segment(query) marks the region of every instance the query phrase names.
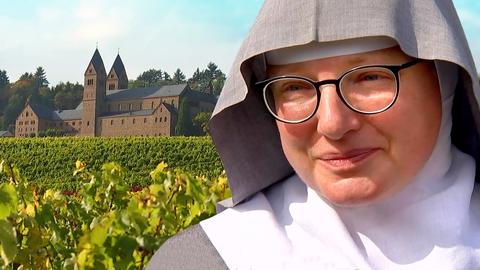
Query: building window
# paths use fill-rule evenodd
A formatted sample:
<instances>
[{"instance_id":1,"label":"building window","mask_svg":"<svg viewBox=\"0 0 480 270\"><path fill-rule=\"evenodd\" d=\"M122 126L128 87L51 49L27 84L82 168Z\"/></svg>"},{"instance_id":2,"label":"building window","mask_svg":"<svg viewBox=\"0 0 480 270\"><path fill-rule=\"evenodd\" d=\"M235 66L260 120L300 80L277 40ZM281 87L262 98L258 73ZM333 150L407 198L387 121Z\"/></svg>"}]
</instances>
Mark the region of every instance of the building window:
<instances>
[{"instance_id":1,"label":"building window","mask_svg":"<svg viewBox=\"0 0 480 270\"><path fill-rule=\"evenodd\" d=\"M113 125L114 121L113 118L110 123L110 125Z\"/></svg>"},{"instance_id":2,"label":"building window","mask_svg":"<svg viewBox=\"0 0 480 270\"><path fill-rule=\"evenodd\" d=\"M152 110L154 107L154 102L152 101L151 106Z\"/></svg>"},{"instance_id":3,"label":"building window","mask_svg":"<svg viewBox=\"0 0 480 270\"><path fill-rule=\"evenodd\" d=\"M88 79L87 81L87 85L93 85L94 83L94 79Z\"/></svg>"},{"instance_id":4,"label":"building window","mask_svg":"<svg viewBox=\"0 0 480 270\"><path fill-rule=\"evenodd\" d=\"M19 125L23 125L23 122L21 121L20 120Z\"/></svg>"},{"instance_id":5,"label":"building window","mask_svg":"<svg viewBox=\"0 0 480 270\"><path fill-rule=\"evenodd\" d=\"M160 117L160 122L162 122L162 117Z\"/></svg>"},{"instance_id":6,"label":"building window","mask_svg":"<svg viewBox=\"0 0 480 270\"><path fill-rule=\"evenodd\" d=\"M30 124L33 124L31 125L35 124L35 121L34 120L31 120Z\"/></svg>"},{"instance_id":7,"label":"building window","mask_svg":"<svg viewBox=\"0 0 480 270\"><path fill-rule=\"evenodd\" d=\"M27 113L26 111L26 117L30 116L29 115L28 111Z\"/></svg>"},{"instance_id":8,"label":"building window","mask_svg":"<svg viewBox=\"0 0 480 270\"><path fill-rule=\"evenodd\" d=\"M129 110L132 110L132 104L129 104Z\"/></svg>"},{"instance_id":9,"label":"building window","mask_svg":"<svg viewBox=\"0 0 480 270\"><path fill-rule=\"evenodd\" d=\"M87 121L87 126L89 126L89 121Z\"/></svg>"},{"instance_id":10,"label":"building window","mask_svg":"<svg viewBox=\"0 0 480 270\"><path fill-rule=\"evenodd\" d=\"M115 75L111 74L110 78L114 78L114 76Z\"/></svg>"},{"instance_id":11,"label":"building window","mask_svg":"<svg viewBox=\"0 0 480 270\"><path fill-rule=\"evenodd\" d=\"M121 122L122 126L124 123L124 119L122 119Z\"/></svg>"},{"instance_id":12,"label":"building window","mask_svg":"<svg viewBox=\"0 0 480 270\"><path fill-rule=\"evenodd\" d=\"M109 84L109 90L115 90L115 84Z\"/></svg>"},{"instance_id":13,"label":"building window","mask_svg":"<svg viewBox=\"0 0 480 270\"><path fill-rule=\"evenodd\" d=\"M79 121L79 125L83 124L82 123L82 121Z\"/></svg>"},{"instance_id":14,"label":"building window","mask_svg":"<svg viewBox=\"0 0 480 270\"><path fill-rule=\"evenodd\" d=\"M160 108L160 112L162 112L162 109L164 108Z\"/></svg>"},{"instance_id":15,"label":"building window","mask_svg":"<svg viewBox=\"0 0 480 270\"><path fill-rule=\"evenodd\" d=\"M158 120L156 116L155 118L155 122L156 124Z\"/></svg>"},{"instance_id":16,"label":"building window","mask_svg":"<svg viewBox=\"0 0 480 270\"><path fill-rule=\"evenodd\" d=\"M144 118L144 123L148 122L147 121L147 118Z\"/></svg>"},{"instance_id":17,"label":"building window","mask_svg":"<svg viewBox=\"0 0 480 270\"><path fill-rule=\"evenodd\" d=\"M167 117L164 117L164 121L167 122Z\"/></svg>"},{"instance_id":18,"label":"building window","mask_svg":"<svg viewBox=\"0 0 480 270\"><path fill-rule=\"evenodd\" d=\"M72 122L72 125L75 126L75 122Z\"/></svg>"},{"instance_id":19,"label":"building window","mask_svg":"<svg viewBox=\"0 0 480 270\"><path fill-rule=\"evenodd\" d=\"M133 120L133 124L135 124L135 117Z\"/></svg>"},{"instance_id":20,"label":"building window","mask_svg":"<svg viewBox=\"0 0 480 270\"><path fill-rule=\"evenodd\" d=\"M118 104L118 111L121 111L121 104Z\"/></svg>"},{"instance_id":21,"label":"building window","mask_svg":"<svg viewBox=\"0 0 480 270\"><path fill-rule=\"evenodd\" d=\"M89 73L92 73L92 69L89 69Z\"/></svg>"}]
</instances>

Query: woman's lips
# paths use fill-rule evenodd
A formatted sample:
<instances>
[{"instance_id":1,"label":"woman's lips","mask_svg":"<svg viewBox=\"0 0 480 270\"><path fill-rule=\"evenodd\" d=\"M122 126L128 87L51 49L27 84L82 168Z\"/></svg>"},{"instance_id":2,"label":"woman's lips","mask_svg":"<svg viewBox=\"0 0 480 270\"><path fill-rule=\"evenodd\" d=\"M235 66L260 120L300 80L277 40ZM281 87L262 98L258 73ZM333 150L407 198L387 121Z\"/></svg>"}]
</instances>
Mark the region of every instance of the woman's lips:
<instances>
[{"instance_id":1,"label":"woman's lips","mask_svg":"<svg viewBox=\"0 0 480 270\"><path fill-rule=\"evenodd\" d=\"M361 149L356 149L348 151L344 153L329 153L321 155L319 159L325 164L333 169L338 169L343 170L352 169L360 165L361 162L367 159L380 149L376 148L363 148Z\"/></svg>"}]
</instances>

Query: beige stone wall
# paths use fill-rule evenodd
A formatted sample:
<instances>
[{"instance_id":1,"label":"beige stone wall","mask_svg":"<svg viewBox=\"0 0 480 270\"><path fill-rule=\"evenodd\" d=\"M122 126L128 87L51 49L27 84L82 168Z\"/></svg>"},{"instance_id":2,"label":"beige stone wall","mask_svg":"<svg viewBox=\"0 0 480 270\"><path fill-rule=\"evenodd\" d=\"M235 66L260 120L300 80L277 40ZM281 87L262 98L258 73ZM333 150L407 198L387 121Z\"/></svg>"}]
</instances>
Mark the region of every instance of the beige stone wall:
<instances>
[{"instance_id":1,"label":"beige stone wall","mask_svg":"<svg viewBox=\"0 0 480 270\"><path fill-rule=\"evenodd\" d=\"M175 96L171 97L164 97L162 98L162 102L172 105L174 105L174 107L178 109L179 108L179 104L180 100L179 96Z\"/></svg>"},{"instance_id":2,"label":"beige stone wall","mask_svg":"<svg viewBox=\"0 0 480 270\"><path fill-rule=\"evenodd\" d=\"M96 112L95 114L96 100L96 84L98 83L96 73L94 66L90 63L87 69L84 79L83 107L82 117L81 136L95 136L95 120Z\"/></svg>"},{"instance_id":3,"label":"beige stone wall","mask_svg":"<svg viewBox=\"0 0 480 270\"><path fill-rule=\"evenodd\" d=\"M162 100L162 98L150 98L142 100L142 108L145 109L151 109L156 108L161 104Z\"/></svg>"},{"instance_id":4,"label":"beige stone wall","mask_svg":"<svg viewBox=\"0 0 480 270\"><path fill-rule=\"evenodd\" d=\"M175 97L168 97L160 98L162 97L144 99L136 100L131 100L111 101L107 102L107 112L124 112L142 110L156 108L162 103L173 104L177 109L179 102L179 97L177 96Z\"/></svg>"},{"instance_id":5,"label":"beige stone wall","mask_svg":"<svg viewBox=\"0 0 480 270\"><path fill-rule=\"evenodd\" d=\"M160 111L160 108L153 113L155 114L144 116L125 116L105 117L101 117L98 119L101 136L109 137L120 136L171 136L173 133L171 126L172 126L170 112L162 105Z\"/></svg>"},{"instance_id":6,"label":"beige stone wall","mask_svg":"<svg viewBox=\"0 0 480 270\"><path fill-rule=\"evenodd\" d=\"M29 137L31 133L38 134L39 128L39 120L38 116L34 113L30 105L27 105L17 118L16 120L15 129L15 137Z\"/></svg>"},{"instance_id":7,"label":"beige stone wall","mask_svg":"<svg viewBox=\"0 0 480 270\"><path fill-rule=\"evenodd\" d=\"M96 101L94 100L83 100L82 124L81 129L81 133L79 133L83 136L95 136L95 105Z\"/></svg>"},{"instance_id":8,"label":"beige stone wall","mask_svg":"<svg viewBox=\"0 0 480 270\"><path fill-rule=\"evenodd\" d=\"M140 110L144 109L146 109L142 107L142 100L121 100L123 101L119 101L107 102L107 112L124 112Z\"/></svg>"},{"instance_id":9,"label":"beige stone wall","mask_svg":"<svg viewBox=\"0 0 480 270\"><path fill-rule=\"evenodd\" d=\"M42 130L53 129L58 130L63 132L67 135L74 136L79 135L81 131L82 121L81 119L75 119L77 120L56 121L45 121L45 128L40 129Z\"/></svg>"},{"instance_id":10,"label":"beige stone wall","mask_svg":"<svg viewBox=\"0 0 480 270\"><path fill-rule=\"evenodd\" d=\"M106 87L107 91L110 90L117 90L118 88L118 77L115 71L113 69L110 74L108 74L107 78L107 82Z\"/></svg>"}]
</instances>

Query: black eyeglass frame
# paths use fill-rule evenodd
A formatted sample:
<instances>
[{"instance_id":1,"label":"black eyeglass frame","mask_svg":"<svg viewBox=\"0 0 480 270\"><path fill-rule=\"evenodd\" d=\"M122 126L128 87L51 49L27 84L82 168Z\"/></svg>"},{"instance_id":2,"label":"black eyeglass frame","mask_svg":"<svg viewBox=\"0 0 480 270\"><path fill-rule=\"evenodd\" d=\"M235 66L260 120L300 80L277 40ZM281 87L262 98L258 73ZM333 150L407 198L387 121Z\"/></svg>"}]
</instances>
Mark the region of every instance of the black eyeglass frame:
<instances>
[{"instance_id":1,"label":"black eyeglass frame","mask_svg":"<svg viewBox=\"0 0 480 270\"><path fill-rule=\"evenodd\" d=\"M321 92L320 91L320 87L324 85L331 84L335 85L337 94L345 105L350 109L355 112L368 115L381 113L391 108L398 98L400 90L399 84L399 72L418 63L422 62L422 59L416 59L400 65L369 65L356 67L345 72L337 79L332 79L319 81L315 81L301 76L289 75L277 76L255 83L256 87L263 89L263 98L266 106L271 115L278 121L291 124L301 123L307 121L315 115L319 106ZM340 89L340 83L344 77L353 72L364 68L386 68L394 74L396 82L396 91L395 96L391 103L383 109L371 112L366 112L353 108L344 98ZM312 84L316 88L317 101L315 109L310 115L303 119L294 121L290 121L279 118L275 113L273 113L268 103L266 95L266 90L269 85L275 81L279 80L281 79L299 79L304 80Z\"/></svg>"}]
</instances>

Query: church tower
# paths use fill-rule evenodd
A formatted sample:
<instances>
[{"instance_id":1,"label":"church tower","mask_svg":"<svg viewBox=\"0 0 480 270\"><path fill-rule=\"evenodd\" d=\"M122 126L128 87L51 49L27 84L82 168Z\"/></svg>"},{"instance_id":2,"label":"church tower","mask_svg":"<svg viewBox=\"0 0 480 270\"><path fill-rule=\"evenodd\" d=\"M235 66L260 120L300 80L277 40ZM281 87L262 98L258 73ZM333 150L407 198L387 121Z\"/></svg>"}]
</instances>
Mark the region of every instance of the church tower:
<instances>
[{"instance_id":1,"label":"church tower","mask_svg":"<svg viewBox=\"0 0 480 270\"><path fill-rule=\"evenodd\" d=\"M82 103L83 105L82 119L81 134L83 136L99 136L100 132L97 123L97 117L101 115L104 111L106 99L106 72L103 61L97 48L96 49L88 66L84 74L84 90Z\"/></svg>"},{"instance_id":2,"label":"church tower","mask_svg":"<svg viewBox=\"0 0 480 270\"><path fill-rule=\"evenodd\" d=\"M108 72L107 81L107 89L109 90L126 89L128 88L128 79L124 65L119 54L118 54L109 73Z\"/></svg>"}]
</instances>

